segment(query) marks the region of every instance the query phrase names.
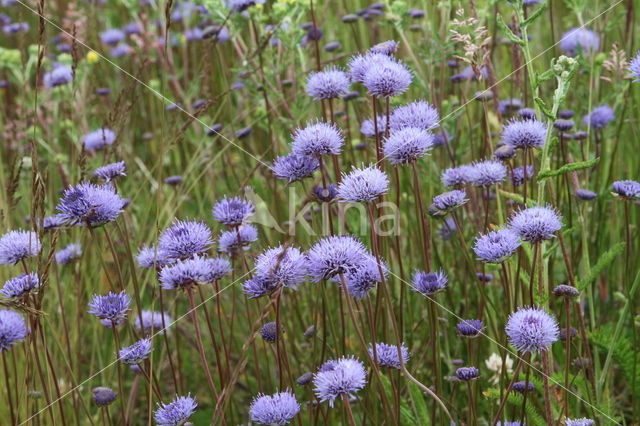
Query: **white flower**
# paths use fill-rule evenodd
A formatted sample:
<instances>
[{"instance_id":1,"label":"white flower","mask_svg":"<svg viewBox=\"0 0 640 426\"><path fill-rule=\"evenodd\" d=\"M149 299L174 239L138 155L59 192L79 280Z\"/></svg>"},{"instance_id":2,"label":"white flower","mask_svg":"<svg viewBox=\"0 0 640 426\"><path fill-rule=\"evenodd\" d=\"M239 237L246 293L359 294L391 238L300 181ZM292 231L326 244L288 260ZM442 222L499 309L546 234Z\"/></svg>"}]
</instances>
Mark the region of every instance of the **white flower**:
<instances>
[{"instance_id":1,"label":"white flower","mask_svg":"<svg viewBox=\"0 0 640 426\"><path fill-rule=\"evenodd\" d=\"M490 381L495 384L499 382L502 368L502 360L501 356L493 352L490 357L486 361L485 359L485 364L489 370L496 372ZM510 375L513 371L513 359L507 355L505 360L506 368L506 373Z\"/></svg>"}]
</instances>

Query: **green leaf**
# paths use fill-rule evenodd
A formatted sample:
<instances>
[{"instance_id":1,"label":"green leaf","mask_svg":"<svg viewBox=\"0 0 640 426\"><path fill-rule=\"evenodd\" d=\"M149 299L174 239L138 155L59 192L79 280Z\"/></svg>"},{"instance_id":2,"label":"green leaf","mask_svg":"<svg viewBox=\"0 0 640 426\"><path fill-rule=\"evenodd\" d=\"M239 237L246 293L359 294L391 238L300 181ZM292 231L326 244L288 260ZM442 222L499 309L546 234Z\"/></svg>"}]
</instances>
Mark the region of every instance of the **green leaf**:
<instances>
[{"instance_id":1,"label":"green leaf","mask_svg":"<svg viewBox=\"0 0 640 426\"><path fill-rule=\"evenodd\" d=\"M541 181L548 178L558 176L570 172L584 169L593 167L599 160L599 156L590 160L585 161L566 164L558 169L544 171L539 173L537 177L537 181Z\"/></svg>"},{"instance_id":2,"label":"green leaf","mask_svg":"<svg viewBox=\"0 0 640 426\"><path fill-rule=\"evenodd\" d=\"M426 424L429 422L428 409L424 396L421 390L414 382L408 381L408 387L409 393L417 420L418 420L418 424Z\"/></svg>"},{"instance_id":3,"label":"green leaf","mask_svg":"<svg viewBox=\"0 0 640 426\"><path fill-rule=\"evenodd\" d=\"M540 97L535 97L534 99L545 116L550 119L554 119L555 118L553 113L552 112L547 106L543 99L539 98Z\"/></svg>"},{"instance_id":4,"label":"green leaf","mask_svg":"<svg viewBox=\"0 0 640 426\"><path fill-rule=\"evenodd\" d=\"M523 197L519 194L514 193L510 192L500 189L498 189L498 192L505 197L520 204L524 204L524 200ZM527 205L528 207L532 207L538 205L537 201L533 199L528 199L527 201Z\"/></svg>"},{"instance_id":5,"label":"green leaf","mask_svg":"<svg viewBox=\"0 0 640 426\"><path fill-rule=\"evenodd\" d=\"M545 2L532 13L526 20L522 22L521 27L527 28L525 27L527 27L539 17L540 17L547 7L547 3Z\"/></svg>"},{"instance_id":6,"label":"green leaf","mask_svg":"<svg viewBox=\"0 0 640 426\"><path fill-rule=\"evenodd\" d=\"M497 16L497 23L500 28L505 34L508 39L512 42L518 44L519 46L523 46L524 45L524 41L519 37L515 34L512 31L504 21L501 15L499 13Z\"/></svg>"},{"instance_id":7,"label":"green leaf","mask_svg":"<svg viewBox=\"0 0 640 426\"><path fill-rule=\"evenodd\" d=\"M640 397L640 368L636 368L640 361L640 353L635 349L631 339L627 336L620 336L614 341L615 334L613 324L604 324L592 333L590 337L591 342L605 353L612 349L613 351L613 359L622 372L621 376L628 380L628 384L635 383L635 388L633 391L637 397ZM637 379L632 380L635 373Z\"/></svg>"},{"instance_id":8,"label":"green leaf","mask_svg":"<svg viewBox=\"0 0 640 426\"><path fill-rule=\"evenodd\" d=\"M626 244L625 242L619 242L601 256L600 257L594 266L586 277L578 281L577 286L578 290L583 290L594 281L609 264L612 263L615 258L623 252Z\"/></svg>"},{"instance_id":9,"label":"green leaf","mask_svg":"<svg viewBox=\"0 0 640 426\"><path fill-rule=\"evenodd\" d=\"M547 424L543 418L530 401L528 401L525 408L527 414L528 424L532 425L543 426ZM518 408L518 413L523 401L523 396L514 392L510 392L507 398L507 403ZM500 390L496 388L491 388L483 392L483 394L486 398L497 401L500 401Z\"/></svg>"}]
</instances>

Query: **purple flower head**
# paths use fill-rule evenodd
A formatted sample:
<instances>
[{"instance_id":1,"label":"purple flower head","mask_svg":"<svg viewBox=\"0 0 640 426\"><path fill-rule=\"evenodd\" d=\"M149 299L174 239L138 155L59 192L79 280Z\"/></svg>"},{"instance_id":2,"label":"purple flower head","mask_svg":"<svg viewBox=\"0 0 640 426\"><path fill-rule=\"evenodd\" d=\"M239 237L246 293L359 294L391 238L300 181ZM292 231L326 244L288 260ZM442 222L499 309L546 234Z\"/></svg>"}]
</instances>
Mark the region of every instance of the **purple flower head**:
<instances>
[{"instance_id":1,"label":"purple flower head","mask_svg":"<svg viewBox=\"0 0 640 426\"><path fill-rule=\"evenodd\" d=\"M215 203L213 207L212 212L214 219L219 222L229 226L237 226L243 223L256 212L252 203L239 197L226 198L226 195L223 199Z\"/></svg>"},{"instance_id":2,"label":"purple flower head","mask_svg":"<svg viewBox=\"0 0 640 426\"><path fill-rule=\"evenodd\" d=\"M116 220L122 212L125 205L125 200L120 197L111 185L97 185L90 183L81 183L75 186L71 187L64 190L62 197L57 207L61 217L68 224L73 225L78 224L87 225L94 228Z\"/></svg>"},{"instance_id":3,"label":"purple flower head","mask_svg":"<svg viewBox=\"0 0 640 426\"><path fill-rule=\"evenodd\" d=\"M442 270L434 272L429 272L417 271L414 273L413 280L411 285L413 290L425 296L431 296L446 289L448 280L447 275Z\"/></svg>"},{"instance_id":4,"label":"purple flower head","mask_svg":"<svg viewBox=\"0 0 640 426\"><path fill-rule=\"evenodd\" d=\"M370 67L364 75L363 83L372 96L385 98L393 96L397 96L405 92L411 83L412 79L412 75L408 68L402 63L392 60L376 64L376 66Z\"/></svg>"},{"instance_id":5,"label":"purple flower head","mask_svg":"<svg viewBox=\"0 0 640 426\"><path fill-rule=\"evenodd\" d=\"M396 165L410 163L427 154L434 146L433 142L434 138L432 134L424 130L413 127L405 127L401 129L392 131L389 137L384 140L383 149L384 158L388 158L391 164Z\"/></svg>"},{"instance_id":6,"label":"purple flower head","mask_svg":"<svg viewBox=\"0 0 640 426\"><path fill-rule=\"evenodd\" d=\"M306 91L309 96L316 100L320 100L336 98L344 96L349 90L350 83L347 73L336 67L326 67L323 71L310 74L307 80Z\"/></svg>"},{"instance_id":7,"label":"purple flower head","mask_svg":"<svg viewBox=\"0 0 640 426\"><path fill-rule=\"evenodd\" d=\"M121 362L128 364L138 364L142 362L148 358L152 350L152 345L151 340L147 338L144 338L130 346L120 349L118 355Z\"/></svg>"},{"instance_id":8,"label":"purple flower head","mask_svg":"<svg viewBox=\"0 0 640 426\"><path fill-rule=\"evenodd\" d=\"M258 394L251 403L249 410L249 415L252 422L265 425L285 425L290 423L291 419L297 415L300 410L300 405L297 401L293 393L287 391L270 395Z\"/></svg>"},{"instance_id":9,"label":"purple flower head","mask_svg":"<svg viewBox=\"0 0 640 426\"><path fill-rule=\"evenodd\" d=\"M559 332L558 324L554 317L543 310L533 307L531 308L521 308L510 315L505 329L510 344L516 348L519 352L536 352L545 351L549 349L553 343L557 341Z\"/></svg>"},{"instance_id":10,"label":"purple flower head","mask_svg":"<svg viewBox=\"0 0 640 426\"><path fill-rule=\"evenodd\" d=\"M376 350L377 362L379 366L400 369L401 365L400 359L398 353L398 347L395 345L391 345L383 343L375 343ZM409 360L410 355L408 350L404 343L400 345L400 354L402 357L402 364L406 364ZM369 354L372 359L374 358L373 346L370 344L368 351Z\"/></svg>"},{"instance_id":11,"label":"purple flower head","mask_svg":"<svg viewBox=\"0 0 640 426\"><path fill-rule=\"evenodd\" d=\"M88 304L89 308L88 313L98 317L98 318L107 322L119 324L125 319L129 310L130 298L125 291L118 293L109 292L107 295L94 295L90 303Z\"/></svg>"},{"instance_id":12,"label":"purple flower head","mask_svg":"<svg viewBox=\"0 0 640 426\"><path fill-rule=\"evenodd\" d=\"M526 392L534 391L535 389L535 384L531 382L525 381L520 381L515 383L514 383L512 387L512 390L522 394Z\"/></svg>"},{"instance_id":13,"label":"purple flower head","mask_svg":"<svg viewBox=\"0 0 640 426\"><path fill-rule=\"evenodd\" d=\"M244 224L234 229L227 231L221 233L218 239L218 249L220 252L232 254L238 253L242 250L247 250L250 248L250 244L258 239L258 232L256 227L251 224Z\"/></svg>"},{"instance_id":14,"label":"purple flower head","mask_svg":"<svg viewBox=\"0 0 640 426\"><path fill-rule=\"evenodd\" d=\"M231 270L230 264L226 259L218 258L213 259L197 256L186 260L178 260L175 264L162 268L159 275L159 279L161 283L161 288L167 290L171 290L179 288L186 288L190 286L199 284L212 283L220 279Z\"/></svg>"},{"instance_id":15,"label":"purple flower head","mask_svg":"<svg viewBox=\"0 0 640 426\"><path fill-rule=\"evenodd\" d=\"M621 181L615 181L612 186L614 193L619 196L625 198L640 198L640 182L635 181L631 180L625 180Z\"/></svg>"},{"instance_id":16,"label":"purple flower head","mask_svg":"<svg viewBox=\"0 0 640 426\"><path fill-rule=\"evenodd\" d=\"M52 71L45 73L43 77L43 82L46 88L51 89L63 85L70 83L73 79L73 71L70 67L63 65L58 65L52 69Z\"/></svg>"},{"instance_id":17,"label":"purple flower head","mask_svg":"<svg viewBox=\"0 0 640 426\"><path fill-rule=\"evenodd\" d=\"M55 253L55 260L58 265L66 265L70 263L79 258L82 254L82 248L80 244L73 243L68 245L64 248Z\"/></svg>"},{"instance_id":18,"label":"purple flower head","mask_svg":"<svg viewBox=\"0 0 640 426\"><path fill-rule=\"evenodd\" d=\"M378 283L382 282L382 278L380 274L380 269L374 256L367 255L360 265L356 268L345 273L344 277L348 294L357 299L363 299ZM382 272L385 277L388 273L388 268L383 262L381 265Z\"/></svg>"},{"instance_id":19,"label":"purple flower head","mask_svg":"<svg viewBox=\"0 0 640 426\"><path fill-rule=\"evenodd\" d=\"M323 238L308 250L307 255L307 264L309 275L314 282L318 282L324 279L328 279L342 273L346 274L359 268L368 258L369 254L363 244L352 236L331 236Z\"/></svg>"},{"instance_id":20,"label":"purple flower head","mask_svg":"<svg viewBox=\"0 0 640 426\"><path fill-rule=\"evenodd\" d=\"M521 422L519 421L511 421L513 422L505 421L498 421L495 426L521 426ZM525 7L527 5L526 0L524 0ZM536 0L534 1L538 2L541 0ZM536 3L531 3L534 4ZM530 1L532 0L528 0Z\"/></svg>"},{"instance_id":21,"label":"purple flower head","mask_svg":"<svg viewBox=\"0 0 640 426\"><path fill-rule=\"evenodd\" d=\"M464 381L468 381L477 379L480 375L480 371L475 367L462 367L455 370L455 375L459 380Z\"/></svg>"},{"instance_id":22,"label":"purple flower head","mask_svg":"<svg viewBox=\"0 0 640 426\"><path fill-rule=\"evenodd\" d=\"M126 166L124 161L120 161L103 166L96 169L93 174L94 177L104 180L105 182L109 182L120 176L126 176Z\"/></svg>"},{"instance_id":23,"label":"purple flower head","mask_svg":"<svg viewBox=\"0 0 640 426\"><path fill-rule=\"evenodd\" d=\"M507 144L503 144L496 149L493 154L494 158L495 158L502 161L508 160L514 157L516 154L515 148L512 146Z\"/></svg>"},{"instance_id":24,"label":"purple flower head","mask_svg":"<svg viewBox=\"0 0 640 426\"><path fill-rule=\"evenodd\" d=\"M633 82L639 82L640 80L640 51L638 51L633 59L629 62L628 66L628 70L630 73L630 77L634 78Z\"/></svg>"},{"instance_id":25,"label":"purple flower head","mask_svg":"<svg viewBox=\"0 0 640 426\"><path fill-rule=\"evenodd\" d=\"M285 156L277 157L273 164L272 169L275 176L279 179L287 180L290 183L301 180L312 175L316 171L319 169L319 162L315 157L307 155L300 155L291 153Z\"/></svg>"},{"instance_id":26,"label":"purple flower head","mask_svg":"<svg viewBox=\"0 0 640 426\"><path fill-rule=\"evenodd\" d=\"M228 8L238 13L243 12L249 8L256 5L260 4L264 4L265 0L225 0L225 3Z\"/></svg>"},{"instance_id":27,"label":"purple flower head","mask_svg":"<svg viewBox=\"0 0 640 426\"><path fill-rule=\"evenodd\" d=\"M519 237L511 229L500 229L502 230L492 231L486 234L479 236L476 240L473 249L479 260L486 263L502 263L509 257L513 255L520 245Z\"/></svg>"},{"instance_id":28,"label":"purple flower head","mask_svg":"<svg viewBox=\"0 0 640 426\"><path fill-rule=\"evenodd\" d=\"M566 418L565 421L565 426L590 426L595 425L595 421L591 419L586 418L572 419Z\"/></svg>"},{"instance_id":29,"label":"purple flower head","mask_svg":"<svg viewBox=\"0 0 640 426\"><path fill-rule=\"evenodd\" d=\"M357 55L351 58L348 64L348 73L352 82L357 82L364 83L366 73L372 68L376 68L392 60L386 55L378 53L368 53L364 55Z\"/></svg>"},{"instance_id":30,"label":"purple flower head","mask_svg":"<svg viewBox=\"0 0 640 426\"><path fill-rule=\"evenodd\" d=\"M519 116L523 119L528 120L536 120L537 118L537 114L534 108L522 108L517 111L517 112Z\"/></svg>"},{"instance_id":31,"label":"purple flower head","mask_svg":"<svg viewBox=\"0 0 640 426\"><path fill-rule=\"evenodd\" d=\"M175 186L183 182L183 177L179 175L173 175L175 176L170 176L164 179L164 183L173 186Z\"/></svg>"},{"instance_id":32,"label":"purple flower head","mask_svg":"<svg viewBox=\"0 0 640 426\"><path fill-rule=\"evenodd\" d=\"M456 329L459 336L469 338L477 337L482 331L484 327L483 321L474 319L467 320L463 320L456 325Z\"/></svg>"},{"instance_id":33,"label":"purple flower head","mask_svg":"<svg viewBox=\"0 0 640 426\"><path fill-rule=\"evenodd\" d=\"M586 189L576 189L575 194L579 199L587 201L595 199L597 197L597 193L594 192Z\"/></svg>"},{"instance_id":34,"label":"purple flower head","mask_svg":"<svg viewBox=\"0 0 640 426\"><path fill-rule=\"evenodd\" d=\"M133 52L133 48L127 44L125 43L121 43L110 49L109 54L114 58L120 58L128 55Z\"/></svg>"},{"instance_id":35,"label":"purple flower head","mask_svg":"<svg viewBox=\"0 0 640 426\"><path fill-rule=\"evenodd\" d=\"M138 330L149 333L154 332L158 332L165 333L165 328L170 326L173 321L171 316L167 313L158 311L142 310L141 314L134 317L134 327Z\"/></svg>"},{"instance_id":36,"label":"purple flower head","mask_svg":"<svg viewBox=\"0 0 640 426\"><path fill-rule=\"evenodd\" d=\"M0 237L0 264L15 264L27 258L37 256L41 250L41 243L36 233L32 231L13 230Z\"/></svg>"},{"instance_id":37,"label":"purple flower head","mask_svg":"<svg viewBox=\"0 0 640 426\"><path fill-rule=\"evenodd\" d=\"M189 395L185 397L176 396L176 397L170 404L159 403L157 408L154 413L154 417L155 421L158 426L182 426L194 412L197 407L196 399Z\"/></svg>"},{"instance_id":38,"label":"purple flower head","mask_svg":"<svg viewBox=\"0 0 640 426\"><path fill-rule=\"evenodd\" d=\"M342 151L344 140L341 130L334 125L323 122L309 123L304 129L297 128L293 135L293 141L291 145L292 153L300 155L322 156L330 154L337 155Z\"/></svg>"},{"instance_id":39,"label":"purple flower head","mask_svg":"<svg viewBox=\"0 0 640 426\"><path fill-rule=\"evenodd\" d=\"M299 249L295 247L280 246L275 248L271 248L267 250L258 257L255 263L256 275L267 277L277 285L288 287L295 289L303 282L307 274L306 257Z\"/></svg>"},{"instance_id":40,"label":"purple flower head","mask_svg":"<svg viewBox=\"0 0 640 426\"><path fill-rule=\"evenodd\" d=\"M452 135L447 131L441 128L437 130L436 130L434 134L434 141L433 139L434 146L442 146L449 143L450 142L454 139L454 136Z\"/></svg>"},{"instance_id":41,"label":"purple flower head","mask_svg":"<svg viewBox=\"0 0 640 426\"><path fill-rule=\"evenodd\" d=\"M388 40L377 44L371 47L369 51L374 54L381 54L391 56L395 54L399 46L399 43L393 40Z\"/></svg>"},{"instance_id":42,"label":"purple flower head","mask_svg":"<svg viewBox=\"0 0 640 426\"><path fill-rule=\"evenodd\" d=\"M161 250L154 246L146 246L141 249L136 256L136 260L138 265L143 268L152 269L159 269L174 262L176 259L169 257L167 253Z\"/></svg>"},{"instance_id":43,"label":"purple flower head","mask_svg":"<svg viewBox=\"0 0 640 426\"><path fill-rule=\"evenodd\" d=\"M338 197L344 202L350 202L354 203L361 202L369 202L374 200L388 191L389 180L386 174L375 166L370 166L365 168L359 169L354 167L350 173L344 174L342 180L338 186Z\"/></svg>"},{"instance_id":44,"label":"purple flower head","mask_svg":"<svg viewBox=\"0 0 640 426\"><path fill-rule=\"evenodd\" d=\"M24 273L6 281L2 289L0 289L0 294L6 298L18 298L24 296L40 287L40 281L38 275L35 273L30 273L28 274Z\"/></svg>"},{"instance_id":45,"label":"purple flower head","mask_svg":"<svg viewBox=\"0 0 640 426\"><path fill-rule=\"evenodd\" d=\"M451 187L455 187L462 186L468 184L472 182L474 178L475 170L474 166L468 165L464 165L456 167L445 169L441 176L441 181L444 186Z\"/></svg>"},{"instance_id":46,"label":"purple flower head","mask_svg":"<svg viewBox=\"0 0 640 426\"><path fill-rule=\"evenodd\" d=\"M318 398L321 402L328 401L332 408L336 398L340 398L343 395L351 396L360 390L366 385L367 373L362 362L354 357L346 357L335 360L332 360L324 364L322 368L314 375L314 390Z\"/></svg>"},{"instance_id":47,"label":"purple flower head","mask_svg":"<svg viewBox=\"0 0 640 426\"><path fill-rule=\"evenodd\" d=\"M600 46L600 41L599 37L595 32L585 28L573 28L563 34L560 41L560 48L566 53L571 56L575 56L581 53L588 55L598 51Z\"/></svg>"},{"instance_id":48,"label":"purple flower head","mask_svg":"<svg viewBox=\"0 0 640 426\"><path fill-rule=\"evenodd\" d=\"M278 288L277 282L270 277L266 276L257 275L243 283L243 292L251 299L255 298L259 298L270 294Z\"/></svg>"},{"instance_id":49,"label":"purple flower head","mask_svg":"<svg viewBox=\"0 0 640 426\"><path fill-rule=\"evenodd\" d=\"M524 105L520 99L514 98L510 98L512 99L507 99L499 101L498 106L498 110L501 115L507 115L512 113L524 107Z\"/></svg>"},{"instance_id":50,"label":"purple flower head","mask_svg":"<svg viewBox=\"0 0 640 426\"><path fill-rule=\"evenodd\" d=\"M492 281L494 277L493 274L485 273L476 273L476 277L480 282L487 283Z\"/></svg>"},{"instance_id":51,"label":"purple flower head","mask_svg":"<svg viewBox=\"0 0 640 426\"><path fill-rule=\"evenodd\" d=\"M534 176L535 172L534 166L528 165L526 168L526 174L525 171L525 167L521 166L513 169L512 172L511 178L514 186L519 186L523 184L525 180L529 180Z\"/></svg>"},{"instance_id":52,"label":"purple flower head","mask_svg":"<svg viewBox=\"0 0 640 426\"><path fill-rule=\"evenodd\" d=\"M105 44L109 44L113 45L118 43L124 40L126 36L122 30L118 29L107 29L100 34L100 41Z\"/></svg>"},{"instance_id":53,"label":"purple flower head","mask_svg":"<svg viewBox=\"0 0 640 426\"><path fill-rule=\"evenodd\" d=\"M412 127L424 130L432 130L438 126L439 119L439 115L437 110L427 102L421 100L394 108L390 120L390 125L392 130L399 130L408 127Z\"/></svg>"},{"instance_id":54,"label":"purple flower head","mask_svg":"<svg viewBox=\"0 0 640 426\"><path fill-rule=\"evenodd\" d=\"M559 118L561 119L557 119L554 123L554 128L555 128L563 132L566 132L572 129L575 125L574 121L570 119L565 119Z\"/></svg>"},{"instance_id":55,"label":"purple flower head","mask_svg":"<svg viewBox=\"0 0 640 426\"><path fill-rule=\"evenodd\" d=\"M326 202L331 202L336 198L337 194L337 188L335 184L330 184L325 187L317 186L313 188L313 194L319 201Z\"/></svg>"},{"instance_id":56,"label":"purple flower head","mask_svg":"<svg viewBox=\"0 0 640 426\"><path fill-rule=\"evenodd\" d=\"M191 221L183 221L177 220L159 236L158 253L171 259L185 259L193 256L208 251L213 243L211 232L208 226L201 222Z\"/></svg>"},{"instance_id":57,"label":"purple flower head","mask_svg":"<svg viewBox=\"0 0 640 426\"><path fill-rule=\"evenodd\" d=\"M43 229L46 231L59 227L60 227L66 224L66 219L62 216L64 215L57 214L56 215L45 217L43 221Z\"/></svg>"},{"instance_id":58,"label":"purple flower head","mask_svg":"<svg viewBox=\"0 0 640 426\"><path fill-rule=\"evenodd\" d=\"M467 193L463 190L452 190L438 195L433 198L432 203L435 208L442 211L447 211L454 208L458 207L464 204L469 201L466 197Z\"/></svg>"},{"instance_id":59,"label":"purple flower head","mask_svg":"<svg viewBox=\"0 0 640 426\"><path fill-rule=\"evenodd\" d=\"M92 389L93 398L92 398L95 404L99 406L107 406L114 402L117 397L116 393L112 389L104 387L96 387Z\"/></svg>"},{"instance_id":60,"label":"purple flower head","mask_svg":"<svg viewBox=\"0 0 640 426\"><path fill-rule=\"evenodd\" d=\"M116 134L113 130L106 128L100 128L96 130L88 133L84 135L82 139L84 146L84 150L100 150L108 146L112 146L116 139Z\"/></svg>"},{"instance_id":61,"label":"purple flower head","mask_svg":"<svg viewBox=\"0 0 640 426\"><path fill-rule=\"evenodd\" d=\"M524 149L541 148L545 142L547 133L545 124L535 119L527 119L523 120L512 120L502 129L502 142L512 146L517 149Z\"/></svg>"},{"instance_id":62,"label":"purple flower head","mask_svg":"<svg viewBox=\"0 0 640 426\"><path fill-rule=\"evenodd\" d=\"M552 207L531 207L519 211L510 219L509 228L519 236L523 240L532 243L537 243L554 237L554 233L562 228L561 216Z\"/></svg>"},{"instance_id":63,"label":"purple flower head","mask_svg":"<svg viewBox=\"0 0 640 426\"><path fill-rule=\"evenodd\" d=\"M371 138L375 138L376 134L376 124L373 119L368 119L361 122L360 132L366 137ZM386 129L386 115L377 115L377 133L380 137L385 133Z\"/></svg>"},{"instance_id":64,"label":"purple flower head","mask_svg":"<svg viewBox=\"0 0 640 426\"><path fill-rule=\"evenodd\" d=\"M29 330L23 317L19 313L10 310L2 309L0 311L0 352L8 351L12 346L21 341L29 334Z\"/></svg>"},{"instance_id":65,"label":"purple flower head","mask_svg":"<svg viewBox=\"0 0 640 426\"><path fill-rule=\"evenodd\" d=\"M277 330L277 326L276 322L269 322L264 324L262 328L260 333L263 339L267 342L271 343L275 342L278 338L279 334Z\"/></svg>"},{"instance_id":66,"label":"purple flower head","mask_svg":"<svg viewBox=\"0 0 640 426\"><path fill-rule=\"evenodd\" d=\"M615 115L613 109L606 105L602 105L595 108L588 114L583 117L583 122L585 126L590 127L596 129L602 129L615 119Z\"/></svg>"},{"instance_id":67,"label":"purple flower head","mask_svg":"<svg viewBox=\"0 0 640 426\"><path fill-rule=\"evenodd\" d=\"M471 178L471 182L476 186L488 186L500 183L505 179L507 173L507 169L501 162L493 160L486 160L472 164L473 170Z\"/></svg>"}]
</instances>

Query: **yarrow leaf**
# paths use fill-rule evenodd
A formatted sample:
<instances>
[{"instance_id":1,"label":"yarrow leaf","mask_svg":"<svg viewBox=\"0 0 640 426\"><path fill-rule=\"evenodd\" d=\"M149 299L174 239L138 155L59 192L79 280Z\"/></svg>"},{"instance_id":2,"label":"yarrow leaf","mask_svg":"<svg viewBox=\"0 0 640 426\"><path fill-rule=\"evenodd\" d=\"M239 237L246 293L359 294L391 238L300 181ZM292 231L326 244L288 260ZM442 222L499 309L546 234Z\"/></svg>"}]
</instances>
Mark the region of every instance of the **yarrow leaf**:
<instances>
[{"instance_id":1,"label":"yarrow leaf","mask_svg":"<svg viewBox=\"0 0 640 426\"><path fill-rule=\"evenodd\" d=\"M607 266L612 263L615 258L623 252L626 245L626 242L619 242L601 256L596 263L590 270L587 276L579 281L576 286L579 290L583 290L594 281Z\"/></svg>"},{"instance_id":2,"label":"yarrow leaf","mask_svg":"<svg viewBox=\"0 0 640 426\"><path fill-rule=\"evenodd\" d=\"M523 46L524 45L524 41L519 37L515 34L513 32L505 22L500 14L498 14L497 17L497 23L501 30L504 31L507 37L510 41L519 45L519 46Z\"/></svg>"},{"instance_id":3,"label":"yarrow leaf","mask_svg":"<svg viewBox=\"0 0 640 426\"><path fill-rule=\"evenodd\" d=\"M592 159L585 161L566 164L558 169L544 171L539 173L537 177L537 181L541 181L549 178L558 176L566 173L589 168L593 167L599 160L599 156Z\"/></svg>"}]
</instances>

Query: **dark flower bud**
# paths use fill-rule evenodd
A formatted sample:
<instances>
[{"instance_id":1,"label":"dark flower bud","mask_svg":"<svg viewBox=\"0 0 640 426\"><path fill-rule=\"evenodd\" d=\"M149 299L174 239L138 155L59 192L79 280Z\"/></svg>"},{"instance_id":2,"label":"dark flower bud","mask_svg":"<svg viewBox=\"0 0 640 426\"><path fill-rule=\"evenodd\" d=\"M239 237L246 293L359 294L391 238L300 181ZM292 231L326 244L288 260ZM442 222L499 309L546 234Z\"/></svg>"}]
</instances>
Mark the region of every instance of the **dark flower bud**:
<instances>
[{"instance_id":1,"label":"dark flower bud","mask_svg":"<svg viewBox=\"0 0 640 426\"><path fill-rule=\"evenodd\" d=\"M115 400L117 396L114 391L109 388L105 387L97 387L92 390L94 403L99 406L107 406L111 404Z\"/></svg>"},{"instance_id":2,"label":"dark flower bud","mask_svg":"<svg viewBox=\"0 0 640 426\"><path fill-rule=\"evenodd\" d=\"M315 336L316 328L314 325L311 325L305 330L304 335L305 338L309 339Z\"/></svg>"},{"instance_id":3,"label":"dark flower bud","mask_svg":"<svg viewBox=\"0 0 640 426\"><path fill-rule=\"evenodd\" d=\"M348 101L358 98L360 95L361 94L357 91L349 91L348 93L343 96L343 100Z\"/></svg>"},{"instance_id":4,"label":"dark flower bud","mask_svg":"<svg viewBox=\"0 0 640 426\"><path fill-rule=\"evenodd\" d=\"M567 340L567 329L565 328L561 328L559 332L559 341L563 341ZM569 327L569 332L568 334L571 340L577 336L578 332L574 327Z\"/></svg>"},{"instance_id":5,"label":"dark flower bud","mask_svg":"<svg viewBox=\"0 0 640 426\"><path fill-rule=\"evenodd\" d=\"M483 90L481 91L477 91L474 95L474 99L481 102L492 100L494 96L493 92L490 90Z\"/></svg>"},{"instance_id":6,"label":"dark flower bud","mask_svg":"<svg viewBox=\"0 0 640 426\"><path fill-rule=\"evenodd\" d=\"M355 14L347 14L342 17L342 22L347 23L352 23L356 22L359 18L359 16Z\"/></svg>"},{"instance_id":7,"label":"dark flower bud","mask_svg":"<svg viewBox=\"0 0 640 426\"><path fill-rule=\"evenodd\" d=\"M296 383L301 386L304 386L308 384L312 381L313 377L313 373L309 372L306 372L296 379Z\"/></svg>"},{"instance_id":8,"label":"dark flower bud","mask_svg":"<svg viewBox=\"0 0 640 426\"><path fill-rule=\"evenodd\" d=\"M462 381L469 381L474 380L478 378L480 374L480 372L477 368L473 367L461 367L461 368L456 369L455 374L458 379Z\"/></svg>"},{"instance_id":9,"label":"dark flower bud","mask_svg":"<svg viewBox=\"0 0 640 426\"><path fill-rule=\"evenodd\" d=\"M578 131L574 133L572 139L575 140L583 140L588 138L588 133L585 131Z\"/></svg>"},{"instance_id":10,"label":"dark flower bud","mask_svg":"<svg viewBox=\"0 0 640 426\"><path fill-rule=\"evenodd\" d=\"M326 202L330 202L336 197L337 193L337 189L335 185L331 184L326 187L316 186L313 191L316 197L319 201Z\"/></svg>"},{"instance_id":11,"label":"dark flower bud","mask_svg":"<svg viewBox=\"0 0 640 426\"><path fill-rule=\"evenodd\" d=\"M592 200L596 198L597 196L598 195L594 192L586 189L579 189L575 191L575 195L580 199L586 201Z\"/></svg>"},{"instance_id":12,"label":"dark flower bud","mask_svg":"<svg viewBox=\"0 0 640 426\"><path fill-rule=\"evenodd\" d=\"M558 113L558 117L562 119L571 119L574 115L574 111L572 110L560 110Z\"/></svg>"},{"instance_id":13,"label":"dark flower bud","mask_svg":"<svg viewBox=\"0 0 640 426\"><path fill-rule=\"evenodd\" d=\"M569 131L570 130L574 127L575 123L574 124L573 120L567 119L559 119L554 122L554 128L555 128L563 132Z\"/></svg>"},{"instance_id":14,"label":"dark flower bud","mask_svg":"<svg viewBox=\"0 0 640 426\"><path fill-rule=\"evenodd\" d=\"M236 131L235 134L236 138L241 139L248 137L252 132L252 130L250 127L246 127Z\"/></svg>"},{"instance_id":15,"label":"dark flower bud","mask_svg":"<svg viewBox=\"0 0 640 426\"><path fill-rule=\"evenodd\" d=\"M513 146L508 144L504 144L498 148L494 151L494 156L496 159L503 160L507 160L514 157L516 154L516 152Z\"/></svg>"},{"instance_id":16,"label":"dark flower bud","mask_svg":"<svg viewBox=\"0 0 640 426\"><path fill-rule=\"evenodd\" d=\"M307 39L310 41L316 41L320 40L323 36L323 32L320 28L311 26L307 31Z\"/></svg>"},{"instance_id":17,"label":"dark flower bud","mask_svg":"<svg viewBox=\"0 0 640 426\"><path fill-rule=\"evenodd\" d=\"M514 383L512 387L512 390L519 393L523 393L533 391L535 390L535 384L531 382L525 381L520 381L515 383Z\"/></svg>"},{"instance_id":18,"label":"dark flower bud","mask_svg":"<svg viewBox=\"0 0 640 426\"><path fill-rule=\"evenodd\" d=\"M207 130L207 135L210 136L215 136L219 134L219 133L222 129L222 124L218 123L211 125Z\"/></svg>"},{"instance_id":19,"label":"dark flower bud","mask_svg":"<svg viewBox=\"0 0 640 426\"><path fill-rule=\"evenodd\" d=\"M335 41L333 42L328 43L324 46L324 50L328 52L332 52L340 49L342 46L340 42Z\"/></svg>"},{"instance_id":20,"label":"dark flower bud","mask_svg":"<svg viewBox=\"0 0 640 426\"><path fill-rule=\"evenodd\" d=\"M572 286L563 284L555 287L553 290L554 295L560 297L567 297L569 298L578 296L580 292L579 291L578 289Z\"/></svg>"}]
</instances>

